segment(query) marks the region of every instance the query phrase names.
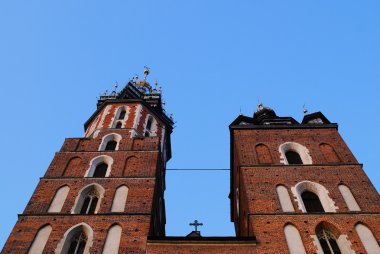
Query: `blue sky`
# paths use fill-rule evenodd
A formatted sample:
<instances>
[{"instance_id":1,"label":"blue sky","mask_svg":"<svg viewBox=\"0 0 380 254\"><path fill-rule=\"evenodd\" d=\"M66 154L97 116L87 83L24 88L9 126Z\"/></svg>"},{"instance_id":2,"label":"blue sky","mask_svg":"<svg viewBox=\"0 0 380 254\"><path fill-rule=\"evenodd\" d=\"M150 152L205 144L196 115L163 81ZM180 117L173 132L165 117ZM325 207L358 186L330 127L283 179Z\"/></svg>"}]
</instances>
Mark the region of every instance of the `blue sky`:
<instances>
[{"instance_id":1,"label":"blue sky","mask_svg":"<svg viewBox=\"0 0 380 254\"><path fill-rule=\"evenodd\" d=\"M151 68L150 80L159 82L163 89L168 112L173 113L177 124L172 137L173 159L168 163L168 168L229 168L229 139L228 126L239 114L252 115L259 100L275 109L278 115L303 119L302 107L305 103L310 112L321 110L332 122L338 122L340 132L378 190L380 189L380 175L377 162L380 140L379 134L380 30L380 1L261 1L255 0L237 1L25 1L0 1L0 74L2 118L0 128L2 134L0 191L3 195L0 224L0 247L4 243L17 219L17 214L22 212L38 182L66 137L83 137L83 124L95 109L96 97L106 89L111 90L114 83L124 84L136 73L141 75L144 64ZM204 223L202 235L234 235L233 225L229 222L228 183L228 171L168 171L167 176L166 204L167 208L167 235L185 235L192 229L187 224L196 218Z\"/></svg>"}]
</instances>

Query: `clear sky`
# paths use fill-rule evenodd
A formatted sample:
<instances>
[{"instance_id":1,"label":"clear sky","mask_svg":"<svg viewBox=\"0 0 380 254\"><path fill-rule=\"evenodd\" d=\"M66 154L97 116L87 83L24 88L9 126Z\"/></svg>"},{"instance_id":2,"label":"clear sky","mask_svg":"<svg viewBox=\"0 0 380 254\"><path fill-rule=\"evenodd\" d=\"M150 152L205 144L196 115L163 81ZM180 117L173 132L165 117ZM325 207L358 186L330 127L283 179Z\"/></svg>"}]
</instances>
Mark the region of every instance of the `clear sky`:
<instances>
[{"instance_id":1,"label":"clear sky","mask_svg":"<svg viewBox=\"0 0 380 254\"><path fill-rule=\"evenodd\" d=\"M229 136L228 125L241 113L251 117L259 101L273 108L279 116L292 116L299 121L303 118L302 107L305 103L310 112L321 111L333 122L338 122L340 132L378 190L380 186L378 157L380 153L379 87L380 77L380 1L326 1L284 0L210 1L201 0L181 1L13 1L0 1L0 50L1 120L0 129L3 144L0 148L1 164L0 192L2 196L0 224L0 249L17 219L17 214L22 212L38 182L66 137L83 137L83 124L96 108L96 97L106 89L111 90L116 80L123 85L136 73L141 75L145 64L151 68L150 80L159 82L163 89L168 112L174 114L176 125L172 138L173 157L167 168L229 168ZM203 235L234 235L234 229L229 217L228 186L228 171L168 171L166 197L167 235L185 235L192 230L187 224L196 218L205 224L201 229Z\"/></svg>"}]
</instances>

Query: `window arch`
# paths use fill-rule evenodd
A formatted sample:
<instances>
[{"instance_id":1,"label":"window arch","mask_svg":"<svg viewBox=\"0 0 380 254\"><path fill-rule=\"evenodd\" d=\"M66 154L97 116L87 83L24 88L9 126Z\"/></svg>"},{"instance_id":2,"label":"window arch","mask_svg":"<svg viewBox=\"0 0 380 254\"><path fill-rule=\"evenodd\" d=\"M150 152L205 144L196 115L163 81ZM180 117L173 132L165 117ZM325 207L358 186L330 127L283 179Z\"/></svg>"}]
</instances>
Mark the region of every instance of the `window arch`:
<instances>
[{"instance_id":1,"label":"window arch","mask_svg":"<svg viewBox=\"0 0 380 254\"><path fill-rule=\"evenodd\" d=\"M28 251L28 254L43 253L43 251L50 235L52 229L51 225L48 224L41 227L38 231L33 241L31 246Z\"/></svg>"},{"instance_id":2,"label":"window arch","mask_svg":"<svg viewBox=\"0 0 380 254\"><path fill-rule=\"evenodd\" d=\"M93 231L90 226L85 223L81 223L74 226L65 232L63 239L59 243L55 251L56 254L89 254L89 251L93 243Z\"/></svg>"},{"instance_id":3,"label":"window arch","mask_svg":"<svg viewBox=\"0 0 380 254\"><path fill-rule=\"evenodd\" d=\"M156 120L151 115L147 115L145 123L145 128L144 135L145 137L154 136L156 135L157 127Z\"/></svg>"},{"instance_id":4,"label":"window arch","mask_svg":"<svg viewBox=\"0 0 380 254\"><path fill-rule=\"evenodd\" d=\"M306 252L303 244L302 239L297 228L293 225L291 224L287 224L286 226L285 224L284 231L286 240L289 251L290 254L306 254Z\"/></svg>"},{"instance_id":5,"label":"window arch","mask_svg":"<svg viewBox=\"0 0 380 254\"><path fill-rule=\"evenodd\" d=\"M299 183L298 183L293 187L291 189L295 197L298 204L298 208L302 211L304 212L308 212L307 208L304 202L302 195L304 192L308 192L307 194L311 196L310 192L317 196L323 208L324 213L325 212L335 212L339 208L335 206L335 202L329 197L329 193L326 188L318 183L313 182L309 181L303 181ZM313 197L307 197L307 195L306 195L306 199L310 198L311 199Z\"/></svg>"},{"instance_id":6,"label":"window arch","mask_svg":"<svg viewBox=\"0 0 380 254\"><path fill-rule=\"evenodd\" d=\"M319 225L317 228L316 233L319 243L322 249L324 254L340 254L342 253L337 242L336 236L330 231L323 227L324 226Z\"/></svg>"},{"instance_id":7,"label":"window arch","mask_svg":"<svg viewBox=\"0 0 380 254\"><path fill-rule=\"evenodd\" d=\"M295 142L288 142L281 144L279 148L280 156L280 161L284 164L312 164L312 159L311 157L308 149L300 144Z\"/></svg>"},{"instance_id":8,"label":"window arch","mask_svg":"<svg viewBox=\"0 0 380 254\"><path fill-rule=\"evenodd\" d=\"M76 199L74 207L72 211L72 213L77 214L93 214L97 213L100 208L100 202L104 195L104 188L98 184L92 184L85 187L80 190Z\"/></svg>"},{"instance_id":9,"label":"window arch","mask_svg":"<svg viewBox=\"0 0 380 254\"><path fill-rule=\"evenodd\" d=\"M111 212L124 212L128 194L128 187L124 185L121 186L116 189L116 190L112 205Z\"/></svg>"},{"instance_id":10,"label":"window arch","mask_svg":"<svg viewBox=\"0 0 380 254\"><path fill-rule=\"evenodd\" d=\"M341 162L341 160L337 154L334 148L330 145L326 143L321 143L319 146L325 160L330 163L337 163Z\"/></svg>"},{"instance_id":11,"label":"window arch","mask_svg":"<svg viewBox=\"0 0 380 254\"><path fill-rule=\"evenodd\" d=\"M105 155L101 155L91 160L90 165L85 174L86 177L108 177L110 174L113 162L113 161L112 157Z\"/></svg>"},{"instance_id":12,"label":"window arch","mask_svg":"<svg viewBox=\"0 0 380 254\"><path fill-rule=\"evenodd\" d=\"M82 168L82 159L79 157L72 157L68 162L62 174L62 176L76 176L80 171Z\"/></svg>"},{"instance_id":13,"label":"window arch","mask_svg":"<svg viewBox=\"0 0 380 254\"><path fill-rule=\"evenodd\" d=\"M119 248L122 231L122 229L120 225L116 224L112 226L111 226L108 231L104 247L102 253L105 254L118 254L119 252Z\"/></svg>"},{"instance_id":14,"label":"window arch","mask_svg":"<svg viewBox=\"0 0 380 254\"><path fill-rule=\"evenodd\" d=\"M69 192L70 188L66 185L61 187L57 190L53 199L48 210L49 213L57 212L61 212L61 210L63 206Z\"/></svg>"},{"instance_id":15,"label":"window arch","mask_svg":"<svg viewBox=\"0 0 380 254\"><path fill-rule=\"evenodd\" d=\"M116 111L115 115L113 119L113 124L112 122L111 128L121 128L123 127L123 123L128 117L129 111L129 107L125 106L120 106Z\"/></svg>"},{"instance_id":16,"label":"window arch","mask_svg":"<svg viewBox=\"0 0 380 254\"><path fill-rule=\"evenodd\" d=\"M351 211L361 211L361 210L356 200L350 190L346 185L342 184L341 183L338 187L348 208Z\"/></svg>"},{"instance_id":17,"label":"window arch","mask_svg":"<svg viewBox=\"0 0 380 254\"><path fill-rule=\"evenodd\" d=\"M291 200L287 189L286 187L282 185L278 185L276 188L277 193L280 203L281 207L283 212L294 212L294 208Z\"/></svg>"},{"instance_id":18,"label":"window arch","mask_svg":"<svg viewBox=\"0 0 380 254\"><path fill-rule=\"evenodd\" d=\"M330 223L323 221L317 225L315 231L315 235L310 235L314 239L314 243L317 247L317 253L331 254L350 253L355 253L351 248L351 244L348 239L346 235L341 234L339 230L335 226Z\"/></svg>"},{"instance_id":19,"label":"window arch","mask_svg":"<svg viewBox=\"0 0 380 254\"><path fill-rule=\"evenodd\" d=\"M368 254L375 254L380 253L380 248L379 244L373 234L371 230L365 225L361 223L359 223L355 225L355 229L358 234L361 241L365 249Z\"/></svg>"},{"instance_id":20,"label":"window arch","mask_svg":"<svg viewBox=\"0 0 380 254\"><path fill-rule=\"evenodd\" d=\"M102 139L101 145L99 147L99 151L109 151L118 150L119 148L119 144L122 138L120 134L115 133L111 133L109 134L104 136Z\"/></svg>"},{"instance_id":21,"label":"window arch","mask_svg":"<svg viewBox=\"0 0 380 254\"><path fill-rule=\"evenodd\" d=\"M273 163L269 148L265 145L263 144L259 144L255 146L256 155L257 155L259 165L260 164L269 164Z\"/></svg>"}]
</instances>

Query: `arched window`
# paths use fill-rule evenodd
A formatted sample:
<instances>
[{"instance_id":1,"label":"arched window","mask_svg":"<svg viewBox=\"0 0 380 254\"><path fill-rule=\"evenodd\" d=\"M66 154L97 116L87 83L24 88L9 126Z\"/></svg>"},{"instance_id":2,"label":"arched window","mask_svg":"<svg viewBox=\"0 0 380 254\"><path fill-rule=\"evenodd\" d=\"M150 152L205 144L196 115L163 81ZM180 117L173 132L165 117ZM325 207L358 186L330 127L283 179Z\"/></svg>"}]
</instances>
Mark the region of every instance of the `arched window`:
<instances>
[{"instance_id":1,"label":"arched window","mask_svg":"<svg viewBox=\"0 0 380 254\"><path fill-rule=\"evenodd\" d=\"M100 185L96 184L95 184L90 185L85 187L80 191L75 203L72 213L77 214L96 214L100 207L100 201L104 195L104 190Z\"/></svg>"},{"instance_id":2,"label":"arched window","mask_svg":"<svg viewBox=\"0 0 380 254\"><path fill-rule=\"evenodd\" d=\"M119 119L120 120L124 120L126 113L126 112L123 108L122 110L119 114L118 120Z\"/></svg>"},{"instance_id":3,"label":"arched window","mask_svg":"<svg viewBox=\"0 0 380 254\"><path fill-rule=\"evenodd\" d=\"M64 186L60 188L59 188L55 195L53 199L48 210L49 213L54 212L60 212L63 206L69 192L70 188L68 186Z\"/></svg>"},{"instance_id":4,"label":"arched window","mask_svg":"<svg viewBox=\"0 0 380 254\"><path fill-rule=\"evenodd\" d=\"M337 242L337 238L329 231L324 228L323 226L319 225L317 228L316 232L318 240L322 249L324 254L341 254L341 251L339 247Z\"/></svg>"},{"instance_id":5,"label":"arched window","mask_svg":"<svg viewBox=\"0 0 380 254\"><path fill-rule=\"evenodd\" d=\"M90 254L90 249L93 243L93 233L92 229L88 225L84 223L79 224L74 226L65 232L63 239L58 243L55 253L66 254Z\"/></svg>"},{"instance_id":6,"label":"arched window","mask_svg":"<svg viewBox=\"0 0 380 254\"><path fill-rule=\"evenodd\" d=\"M101 144L99 148L99 151L111 151L118 150L118 147L120 142L122 138L120 134L115 133L111 133L107 135L105 135L102 139L102 140Z\"/></svg>"},{"instance_id":7,"label":"arched window","mask_svg":"<svg viewBox=\"0 0 380 254\"><path fill-rule=\"evenodd\" d=\"M146 124L145 131L145 136L148 137L150 136L151 132L152 125L153 121L153 117L151 116L149 116Z\"/></svg>"},{"instance_id":8,"label":"arched window","mask_svg":"<svg viewBox=\"0 0 380 254\"><path fill-rule=\"evenodd\" d=\"M121 226L117 225L113 225L108 231L108 232L102 254L118 254L119 252L119 248L122 230Z\"/></svg>"},{"instance_id":9,"label":"arched window","mask_svg":"<svg viewBox=\"0 0 380 254\"><path fill-rule=\"evenodd\" d=\"M81 210L80 209L80 214L94 214L97 204L99 200L99 193L94 189L92 189L86 196L84 199Z\"/></svg>"},{"instance_id":10,"label":"arched window","mask_svg":"<svg viewBox=\"0 0 380 254\"><path fill-rule=\"evenodd\" d=\"M266 145L262 144L257 144L255 148L257 157L258 159L259 164L269 164L273 163L269 148Z\"/></svg>"},{"instance_id":11,"label":"arched window","mask_svg":"<svg viewBox=\"0 0 380 254\"><path fill-rule=\"evenodd\" d=\"M128 194L128 187L124 185L119 187L118 187L115 193L115 194L112 205L111 212L124 212Z\"/></svg>"},{"instance_id":12,"label":"arched window","mask_svg":"<svg viewBox=\"0 0 380 254\"><path fill-rule=\"evenodd\" d=\"M309 150L304 146L295 142L287 142L280 145L279 149L280 155L281 153L280 159L282 163L287 164L312 164L312 159L310 155Z\"/></svg>"},{"instance_id":13,"label":"arched window","mask_svg":"<svg viewBox=\"0 0 380 254\"><path fill-rule=\"evenodd\" d=\"M324 143L323 143L319 145L320 147L320 149L326 161L330 163L337 163L341 162L341 161L333 147L331 145Z\"/></svg>"},{"instance_id":14,"label":"arched window","mask_svg":"<svg viewBox=\"0 0 380 254\"><path fill-rule=\"evenodd\" d=\"M297 204L298 202L298 207L301 211L306 212L335 212L339 208L335 206L335 202L329 197L329 193L327 189L322 185L318 183L309 181L303 181L298 183L293 187L291 189L293 194L296 198ZM319 205L320 204L322 205L322 210Z\"/></svg>"},{"instance_id":15,"label":"arched window","mask_svg":"<svg viewBox=\"0 0 380 254\"><path fill-rule=\"evenodd\" d=\"M351 211L359 211L361 210L353 195L350 190L346 185L340 184L338 187L348 208Z\"/></svg>"},{"instance_id":16,"label":"arched window","mask_svg":"<svg viewBox=\"0 0 380 254\"><path fill-rule=\"evenodd\" d=\"M355 226L355 230L356 230L363 245L365 249L368 254L376 254L380 253L380 247L376 239L371 231L368 227L361 223L359 223Z\"/></svg>"},{"instance_id":17,"label":"arched window","mask_svg":"<svg viewBox=\"0 0 380 254\"><path fill-rule=\"evenodd\" d=\"M95 169L93 176L94 177L105 177L106 175L106 171L107 173L108 166L107 164L103 162L103 163L98 164Z\"/></svg>"},{"instance_id":18,"label":"arched window","mask_svg":"<svg viewBox=\"0 0 380 254\"><path fill-rule=\"evenodd\" d=\"M116 129L118 129L122 128L122 122L118 121L115 126Z\"/></svg>"},{"instance_id":19,"label":"arched window","mask_svg":"<svg viewBox=\"0 0 380 254\"><path fill-rule=\"evenodd\" d=\"M71 240L69 248L67 254L82 254L84 253L85 245L86 247L87 238L86 234L82 231L80 231L76 233Z\"/></svg>"},{"instance_id":20,"label":"arched window","mask_svg":"<svg viewBox=\"0 0 380 254\"><path fill-rule=\"evenodd\" d=\"M105 148L105 151L114 151L116 149L117 143L115 140L110 140L112 141L108 141Z\"/></svg>"},{"instance_id":21,"label":"arched window","mask_svg":"<svg viewBox=\"0 0 380 254\"><path fill-rule=\"evenodd\" d=\"M289 195L288 191L285 186L281 185L280 185L276 187L276 189L279 199L281 207L283 212L294 212L294 208Z\"/></svg>"},{"instance_id":22,"label":"arched window","mask_svg":"<svg viewBox=\"0 0 380 254\"><path fill-rule=\"evenodd\" d=\"M297 152L289 150L285 154L288 164L303 164L302 160L300 156Z\"/></svg>"},{"instance_id":23,"label":"arched window","mask_svg":"<svg viewBox=\"0 0 380 254\"><path fill-rule=\"evenodd\" d=\"M28 251L28 254L44 253L43 252L43 251L50 235L52 228L50 225L46 225L39 229L39 230L35 237L31 246Z\"/></svg>"},{"instance_id":24,"label":"arched window","mask_svg":"<svg viewBox=\"0 0 380 254\"><path fill-rule=\"evenodd\" d=\"M113 162L113 161L112 157L105 155L101 155L91 160L90 165L85 174L86 177L107 177L110 175Z\"/></svg>"},{"instance_id":25,"label":"arched window","mask_svg":"<svg viewBox=\"0 0 380 254\"><path fill-rule=\"evenodd\" d=\"M296 227L290 224L287 224L284 228L284 230L285 236L289 251L290 254L306 254L302 240L298 230Z\"/></svg>"},{"instance_id":26,"label":"arched window","mask_svg":"<svg viewBox=\"0 0 380 254\"><path fill-rule=\"evenodd\" d=\"M301 195L304 206L305 206L306 212L312 212L310 213L317 212L325 212L318 196L314 193L310 191L304 191Z\"/></svg>"}]
</instances>

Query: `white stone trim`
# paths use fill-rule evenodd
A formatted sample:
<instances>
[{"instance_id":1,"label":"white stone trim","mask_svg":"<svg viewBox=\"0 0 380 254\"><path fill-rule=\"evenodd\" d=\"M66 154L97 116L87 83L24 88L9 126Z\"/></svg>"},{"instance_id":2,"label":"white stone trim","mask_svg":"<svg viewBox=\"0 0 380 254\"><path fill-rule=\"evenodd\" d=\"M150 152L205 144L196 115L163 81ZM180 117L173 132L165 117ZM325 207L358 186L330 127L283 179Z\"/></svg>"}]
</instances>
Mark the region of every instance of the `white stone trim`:
<instances>
[{"instance_id":1,"label":"white stone trim","mask_svg":"<svg viewBox=\"0 0 380 254\"><path fill-rule=\"evenodd\" d=\"M103 254L118 254L119 252L119 247L121 238L122 230L121 226L118 224L114 224L109 228L102 253Z\"/></svg>"},{"instance_id":2,"label":"white stone trim","mask_svg":"<svg viewBox=\"0 0 380 254\"><path fill-rule=\"evenodd\" d=\"M111 108L111 105L107 105L103 111L102 117L99 124L98 129L99 129L103 128L103 125L105 118L110 112L109 112Z\"/></svg>"},{"instance_id":3,"label":"white stone trim","mask_svg":"<svg viewBox=\"0 0 380 254\"><path fill-rule=\"evenodd\" d=\"M336 240L338 246L342 254L353 254L357 253L351 248L352 245L350 241L348 240L347 235L340 235ZM313 240L313 244L316 246L317 250L316 254L324 254L322 247L318 239L317 235L311 235L311 237Z\"/></svg>"},{"instance_id":4,"label":"white stone trim","mask_svg":"<svg viewBox=\"0 0 380 254\"><path fill-rule=\"evenodd\" d=\"M133 124L133 129L137 130L141 117L141 113L143 108L142 107L140 104L138 105L137 106L135 110L135 116Z\"/></svg>"},{"instance_id":5,"label":"white stone trim","mask_svg":"<svg viewBox=\"0 0 380 254\"><path fill-rule=\"evenodd\" d=\"M122 127L120 128L125 128L125 124L129 117L130 111L130 107L124 105L119 107L115 110L115 114L111 123L109 127L111 128L115 128L117 123L120 122L122 123ZM120 114L124 108L126 112L124 119L119 119Z\"/></svg>"},{"instance_id":6,"label":"white stone trim","mask_svg":"<svg viewBox=\"0 0 380 254\"><path fill-rule=\"evenodd\" d=\"M365 225L361 223L359 223L355 225L355 229L364 247L368 254L379 254L380 252L380 247L378 242L370 229Z\"/></svg>"},{"instance_id":7,"label":"white stone trim","mask_svg":"<svg viewBox=\"0 0 380 254\"><path fill-rule=\"evenodd\" d=\"M74 203L74 205L71 211L72 214L79 214L80 211L82 207L83 203L85 197L92 188L96 188L95 189L99 194L98 200L96 208L94 212L94 214L96 214L100 208L100 204L105 192L104 188L100 185L96 183L92 183L84 187L79 191Z\"/></svg>"},{"instance_id":8,"label":"white stone trim","mask_svg":"<svg viewBox=\"0 0 380 254\"><path fill-rule=\"evenodd\" d=\"M93 231L91 227L87 224L83 222L72 227L66 231L63 237L59 243L58 244L56 249L55 250L55 254L66 254L70 245L70 238L76 233L80 230L83 230L87 237L86 245L84 250L84 254L88 254L91 252L89 251L93 244Z\"/></svg>"},{"instance_id":9,"label":"white stone trim","mask_svg":"<svg viewBox=\"0 0 380 254\"><path fill-rule=\"evenodd\" d=\"M113 201L112 203L111 212L123 212L125 211L125 207L128 195L129 189L126 185L121 185L116 189Z\"/></svg>"},{"instance_id":10,"label":"white stone trim","mask_svg":"<svg viewBox=\"0 0 380 254\"><path fill-rule=\"evenodd\" d=\"M49 213L57 212L61 212L61 210L63 206L68 194L70 190L69 186L65 185L63 186L62 186L57 190L49 207L48 212Z\"/></svg>"},{"instance_id":11,"label":"white stone trim","mask_svg":"<svg viewBox=\"0 0 380 254\"><path fill-rule=\"evenodd\" d=\"M28 251L28 254L33 254L42 253L49 238L52 228L50 224L46 224L40 228L35 236L31 246Z\"/></svg>"},{"instance_id":12,"label":"white stone trim","mask_svg":"<svg viewBox=\"0 0 380 254\"><path fill-rule=\"evenodd\" d=\"M302 200L301 194L305 191L310 191L316 194L319 198L323 207L325 212L336 212L337 209L339 209L336 205L335 207L335 202L329 197L329 193L327 189L325 187L318 183L309 181L303 181L298 183L293 187L291 187L291 190L295 198L295 200L298 204L298 207L301 211L306 213L306 209Z\"/></svg>"},{"instance_id":13,"label":"white stone trim","mask_svg":"<svg viewBox=\"0 0 380 254\"><path fill-rule=\"evenodd\" d=\"M146 126L147 128L147 124L150 118L151 120L152 118L151 128L149 132L149 137L156 136L157 134L157 122L155 118L150 114L147 114L145 120L145 121L143 125L144 131L144 135L143 133L144 137L146 132L147 132Z\"/></svg>"},{"instance_id":14,"label":"white stone trim","mask_svg":"<svg viewBox=\"0 0 380 254\"><path fill-rule=\"evenodd\" d=\"M347 186L343 184L339 184L338 188L342 195L345 202L347 206L350 211L361 211L361 210L356 200L351 192L351 191Z\"/></svg>"},{"instance_id":15,"label":"white stone trim","mask_svg":"<svg viewBox=\"0 0 380 254\"><path fill-rule=\"evenodd\" d=\"M280 203L281 207L283 212L293 212L295 211L291 200L287 189L286 187L282 185L278 185L277 187L276 185L276 190Z\"/></svg>"},{"instance_id":16,"label":"white stone trim","mask_svg":"<svg viewBox=\"0 0 380 254\"><path fill-rule=\"evenodd\" d=\"M109 133L103 137L100 145L98 151L104 151L106 147L108 142L112 140L116 141L117 143L115 150L118 150L119 148L119 144L122 138L122 136L120 134L116 133Z\"/></svg>"},{"instance_id":17,"label":"white stone trim","mask_svg":"<svg viewBox=\"0 0 380 254\"><path fill-rule=\"evenodd\" d=\"M303 244L302 239L297 228L293 225L291 224L287 224L286 226L285 224L284 231L285 237L289 251L290 254L306 254L306 252Z\"/></svg>"},{"instance_id":18,"label":"white stone trim","mask_svg":"<svg viewBox=\"0 0 380 254\"><path fill-rule=\"evenodd\" d=\"M280 163L287 165L289 164L286 158L285 153L288 151L292 151L297 152L300 156L303 163L304 164L311 164L313 163L310 154L309 150L304 146L298 143L294 142L288 142L284 143L279 146L280 158Z\"/></svg>"},{"instance_id":19,"label":"white stone trim","mask_svg":"<svg viewBox=\"0 0 380 254\"><path fill-rule=\"evenodd\" d=\"M92 123L85 136L85 137L89 137L94 131L99 120L99 114L94 121Z\"/></svg>"},{"instance_id":20,"label":"white stone trim","mask_svg":"<svg viewBox=\"0 0 380 254\"><path fill-rule=\"evenodd\" d=\"M110 174L113 162L113 158L107 155L100 155L102 156L98 156L92 159L89 164L89 168L87 169L85 173L85 177L92 177L97 166L98 165L103 162L107 164L108 166L107 171L105 177L108 177Z\"/></svg>"}]
</instances>

